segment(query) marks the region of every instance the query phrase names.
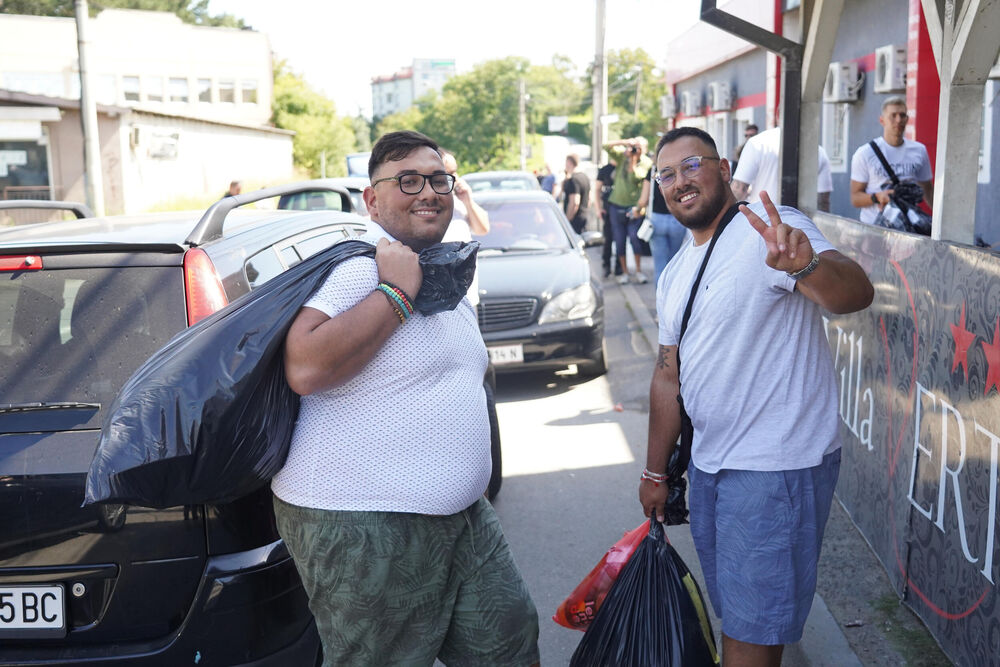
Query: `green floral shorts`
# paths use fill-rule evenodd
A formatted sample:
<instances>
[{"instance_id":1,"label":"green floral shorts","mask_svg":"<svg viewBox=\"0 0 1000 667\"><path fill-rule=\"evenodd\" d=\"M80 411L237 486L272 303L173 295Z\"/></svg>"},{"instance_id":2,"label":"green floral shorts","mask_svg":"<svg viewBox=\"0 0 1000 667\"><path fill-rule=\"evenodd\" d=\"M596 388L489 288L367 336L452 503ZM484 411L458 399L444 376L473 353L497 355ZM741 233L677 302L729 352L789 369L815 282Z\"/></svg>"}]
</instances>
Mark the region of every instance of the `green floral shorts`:
<instances>
[{"instance_id":1,"label":"green floral shorts","mask_svg":"<svg viewBox=\"0 0 1000 667\"><path fill-rule=\"evenodd\" d=\"M310 601L324 649L324 666L431 666L436 657L449 666L527 666L539 661L537 612L511 554L492 506L482 498L462 512L448 516L379 512L348 512L319 510L291 505L275 497L274 506L278 529L292 555Z\"/></svg>"}]
</instances>

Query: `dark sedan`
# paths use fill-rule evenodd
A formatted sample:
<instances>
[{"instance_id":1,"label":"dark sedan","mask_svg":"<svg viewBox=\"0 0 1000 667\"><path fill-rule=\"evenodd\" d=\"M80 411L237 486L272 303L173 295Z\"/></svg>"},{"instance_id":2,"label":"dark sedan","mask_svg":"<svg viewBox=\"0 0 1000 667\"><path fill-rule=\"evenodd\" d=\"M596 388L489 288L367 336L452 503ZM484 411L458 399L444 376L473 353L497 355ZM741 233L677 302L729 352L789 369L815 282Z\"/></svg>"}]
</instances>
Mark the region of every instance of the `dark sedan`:
<instances>
[{"instance_id":1,"label":"dark sedan","mask_svg":"<svg viewBox=\"0 0 1000 667\"><path fill-rule=\"evenodd\" d=\"M482 245L479 254L479 284L481 301L478 308L479 324L497 373L527 370L564 368L574 363L582 375L599 375L606 372L603 294L599 283L592 275L582 239L573 231L557 203L544 190L476 193L476 201L489 213L490 233L475 238Z\"/></svg>"}]
</instances>

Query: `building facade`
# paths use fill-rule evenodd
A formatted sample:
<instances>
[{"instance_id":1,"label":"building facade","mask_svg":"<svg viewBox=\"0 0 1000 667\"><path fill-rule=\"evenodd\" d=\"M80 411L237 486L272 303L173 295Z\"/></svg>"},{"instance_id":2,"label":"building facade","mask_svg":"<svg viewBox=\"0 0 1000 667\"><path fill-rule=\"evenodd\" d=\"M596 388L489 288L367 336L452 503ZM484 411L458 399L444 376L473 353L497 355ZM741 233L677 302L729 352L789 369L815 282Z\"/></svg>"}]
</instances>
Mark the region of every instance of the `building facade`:
<instances>
[{"instance_id":1,"label":"building facade","mask_svg":"<svg viewBox=\"0 0 1000 667\"><path fill-rule=\"evenodd\" d=\"M906 137L925 143L934 167L937 144L938 106L940 88L933 52L924 27L922 32L911 27L924 25L920 0L845 0L824 92L820 141L830 160L834 187L831 197L832 213L857 220L859 210L850 205L850 162L855 150L883 132L879 122L882 100L899 94L907 99L910 118ZM780 60L773 54L707 24L699 23L670 43L667 52L667 81L673 93L663 106L672 126L697 126L711 133L723 156L733 159L746 125L754 122L761 130L778 125L780 94ZM994 68L984 93L978 193L975 218L977 243L1000 249L1000 220L991 213L1000 207L1000 189L995 187L1000 161L994 147L1000 137L1000 66ZM761 27L800 42L802 33L799 3L779 0L772 3L732 0L723 9Z\"/></svg>"},{"instance_id":2,"label":"building facade","mask_svg":"<svg viewBox=\"0 0 1000 667\"><path fill-rule=\"evenodd\" d=\"M187 25L171 13L133 10L104 10L87 23L88 65L97 108L106 213L137 213L172 200L222 193L233 179L265 183L292 178L292 133L270 127L273 76L271 47L267 36L255 31ZM0 197L84 200L83 142L79 112L80 82L75 19L0 14Z\"/></svg>"},{"instance_id":3,"label":"building facade","mask_svg":"<svg viewBox=\"0 0 1000 667\"><path fill-rule=\"evenodd\" d=\"M411 66L405 67L391 75L376 77L371 80L373 117L377 119L409 108L417 100L429 92L440 90L449 78L456 73L454 59L414 59Z\"/></svg>"}]
</instances>

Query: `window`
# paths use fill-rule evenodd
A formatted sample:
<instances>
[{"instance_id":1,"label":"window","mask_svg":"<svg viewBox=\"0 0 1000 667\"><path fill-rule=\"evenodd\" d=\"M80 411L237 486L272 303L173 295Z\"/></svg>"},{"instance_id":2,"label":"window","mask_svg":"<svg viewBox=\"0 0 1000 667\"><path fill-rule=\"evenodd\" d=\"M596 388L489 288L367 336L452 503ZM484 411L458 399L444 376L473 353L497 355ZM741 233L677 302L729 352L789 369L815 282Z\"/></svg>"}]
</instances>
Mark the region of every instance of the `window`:
<instances>
[{"instance_id":1,"label":"window","mask_svg":"<svg viewBox=\"0 0 1000 667\"><path fill-rule=\"evenodd\" d=\"M140 85L138 76L122 76L122 82L123 96L125 101L139 102L140 98Z\"/></svg>"},{"instance_id":2,"label":"window","mask_svg":"<svg viewBox=\"0 0 1000 667\"><path fill-rule=\"evenodd\" d=\"M180 102L185 103L189 102L189 92L188 81L186 78L172 77L169 80L169 100L172 102Z\"/></svg>"},{"instance_id":3,"label":"window","mask_svg":"<svg viewBox=\"0 0 1000 667\"><path fill-rule=\"evenodd\" d=\"M263 284L272 278L282 273L285 269L275 252L273 248L269 248L254 255L245 265L245 271L251 290Z\"/></svg>"},{"instance_id":4,"label":"window","mask_svg":"<svg viewBox=\"0 0 1000 667\"><path fill-rule=\"evenodd\" d=\"M822 145L828 156L832 173L846 173L849 169L851 157L848 153L848 133L849 111L850 105L846 103L823 104L822 133Z\"/></svg>"},{"instance_id":5,"label":"window","mask_svg":"<svg viewBox=\"0 0 1000 667\"><path fill-rule=\"evenodd\" d=\"M198 101L209 103L211 102L211 79L197 79L197 89Z\"/></svg>"},{"instance_id":6,"label":"window","mask_svg":"<svg viewBox=\"0 0 1000 667\"><path fill-rule=\"evenodd\" d=\"M993 120L996 110L998 91L998 87L995 80L988 80L984 87L983 118L981 125L981 132L979 156L978 183L988 184L991 180L990 166L991 158Z\"/></svg>"},{"instance_id":7,"label":"window","mask_svg":"<svg viewBox=\"0 0 1000 667\"><path fill-rule=\"evenodd\" d=\"M730 138L727 131L729 126L729 113L723 112L709 115L709 128L708 132L716 142L718 153L721 157L726 157L730 155Z\"/></svg>"},{"instance_id":8,"label":"window","mask_svg":"<svg viewBox=\"0 0 1000 667\"><path fill-rule=\"evenodd\" d=\"M145 78L145 96L147 101L152 102L163 102L163 77L151 76Z\"/></svg>"},{"instance_id":9,"label":"window","mask_svg":"<svg viewBox=\"0 0 1000 667\"><path fill-rule=\"evenodd\" d=\"M235 80L231 79L219 79L218 86L219 102L226 103L235 103Z\"/></svg>"},{"instance_id":10,"label":"window","mask_svg":"<svg viewBox=\"0 0 1000 667\"><path fill-rule=\"evenodd\" d=\"M249 103L256 104L258 100L257 93L257 80L241 80L241 101L244 103Z\"/></svg>"}]
</instances>

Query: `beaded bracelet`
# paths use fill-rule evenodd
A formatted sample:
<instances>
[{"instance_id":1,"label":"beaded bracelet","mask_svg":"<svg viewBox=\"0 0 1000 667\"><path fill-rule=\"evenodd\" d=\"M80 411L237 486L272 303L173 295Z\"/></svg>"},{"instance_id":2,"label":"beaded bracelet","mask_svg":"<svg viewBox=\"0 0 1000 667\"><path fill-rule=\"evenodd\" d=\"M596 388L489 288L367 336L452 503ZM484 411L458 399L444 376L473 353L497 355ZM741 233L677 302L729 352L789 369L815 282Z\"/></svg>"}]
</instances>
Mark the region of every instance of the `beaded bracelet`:
<instances>
[{"instance_id":1,"label":"beaded bracelet","mask_svg":"<svg viewBox=\"0 0 1000 667\"><path fill-rule=\"evenodd\" d=\"M380 288L379 291L383 293L390 305L402 324L408 319L409 315L406 311L401 309L397 302L398 297L396 297L394 293L390 293L391 291L384 290Z\"/></svg>"},{"instance_id":2,"label":"beaded bracelet","mask_svg":"<svg viewBox=\"0 0 1000 667\"><path fill-rule=\"evenodd\" d=\"M394 308L398 307L405 315L407 319L412 315L412 310L400 295L390 287L380 282L376 288L383 293L390 301Z\"/></svg>"},{"instance_id":3,"label":"beaded bracelet","mask_svg":"<svg viewBox=\"0 0 1000 667\"><path fill-rule=\"evenodd\" d=\"M381 286L383 285L394 291L400 298L409 314L413 314L414 310L412 305L413 300L406 292L399 287L387 281L382 281L378 284Z\"/></svg>"}]
</instances>

